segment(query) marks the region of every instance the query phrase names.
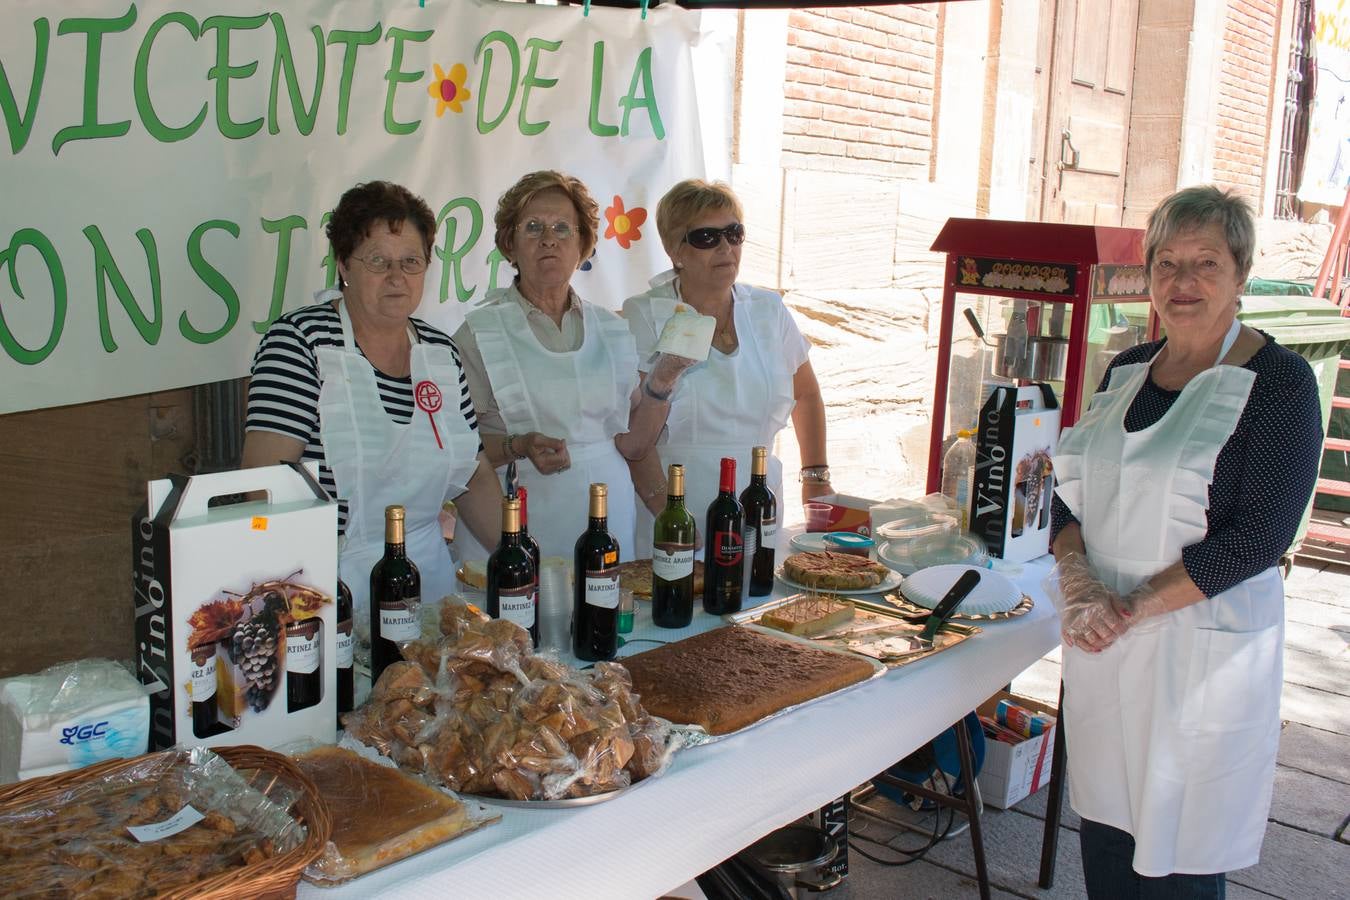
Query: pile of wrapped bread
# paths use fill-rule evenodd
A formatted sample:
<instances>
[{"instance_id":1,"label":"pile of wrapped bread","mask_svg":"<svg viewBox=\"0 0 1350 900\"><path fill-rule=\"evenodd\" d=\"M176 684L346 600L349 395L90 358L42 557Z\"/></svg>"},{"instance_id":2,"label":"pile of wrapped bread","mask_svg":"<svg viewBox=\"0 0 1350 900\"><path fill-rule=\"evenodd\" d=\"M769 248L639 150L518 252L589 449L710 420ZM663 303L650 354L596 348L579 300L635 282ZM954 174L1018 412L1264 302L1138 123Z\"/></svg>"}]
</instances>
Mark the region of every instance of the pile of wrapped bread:
<instances>
[{"instance_id":1,"label":"pile of wrapped bread","mask_svg":"<svg viewBox=\"0 0 1350 900\"><path fill-rule=\"evenodd\" d=\"M679 743L668 722L648 715L633 694L628 672L618 664L602 663L582 673L546 656L532 655L529 634L511 622L489 618L474 608L448 597L441 610L440 636L403 645L404 661L388 667L374 686L369 703L343 717L347 733L394 759L398 764L459 792L524 800L581 797L620 789L663 769Z\"/></svg>"}]
</instances>

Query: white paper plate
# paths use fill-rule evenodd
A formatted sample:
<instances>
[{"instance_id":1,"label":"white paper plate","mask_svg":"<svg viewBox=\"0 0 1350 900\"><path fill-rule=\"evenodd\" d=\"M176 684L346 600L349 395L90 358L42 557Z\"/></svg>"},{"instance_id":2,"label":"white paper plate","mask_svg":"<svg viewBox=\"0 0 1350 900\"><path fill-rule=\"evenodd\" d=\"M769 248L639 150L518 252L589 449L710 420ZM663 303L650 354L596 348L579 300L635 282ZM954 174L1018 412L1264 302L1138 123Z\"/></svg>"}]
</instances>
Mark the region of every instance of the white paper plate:
<instances>
[{"instance_id":1,"label":"white paper plate","mask_svg":"<svg viewBox=\"0 0 1350 900\"><path fill-rule=\"evenodd\" d=\"M906 577L900 587L905 597L916 605L931 609L936 606L965 571L975 570L980 572L981 580L957 609L958 614L975 614L984 615L1007 612L1013 609L1022 599L1021 591L1006 577L989 569L963 564L949 564L924 568Z\"/></svg>"},{"instance_id":2,"label":"white paper plate","mask_svg":"<svg viewBox=\"0 0 1350 900\"><path fill-rule=\"evenodd\" d=\"M808 532L793 536L790 542L792 552L819 552L827 549L824 540L826 532Z\"/></svg>"},{"instance_id":3,"label":"white paper plate","mask_svg":"<svg viewBox=\"0 0 1350 900\"><path fill-rule=\"evenodd\" d=\"M902 577L897 573L890 571L880 584L869 588L863 588L844 590L826 590L805 585L785 577L781 563L777 568L775 573L778 579L785 584L798 590L819 593L829 593L839 595L848 595L882 593L892 590L901 585Z\"/></svg>"}]
</instances>

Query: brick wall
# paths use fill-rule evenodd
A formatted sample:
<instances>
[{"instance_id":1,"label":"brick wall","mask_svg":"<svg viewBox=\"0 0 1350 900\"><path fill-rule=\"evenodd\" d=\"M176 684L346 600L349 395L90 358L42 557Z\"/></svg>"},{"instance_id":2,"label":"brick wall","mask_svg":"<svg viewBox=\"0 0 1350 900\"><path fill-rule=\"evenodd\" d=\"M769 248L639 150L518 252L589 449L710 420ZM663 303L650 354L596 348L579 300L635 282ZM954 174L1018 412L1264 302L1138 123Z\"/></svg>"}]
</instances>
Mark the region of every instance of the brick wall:
<instances>
[{"instance_id":1,"label":"brick wall","mask_svg":"<svg viewBox=\"0 0 1350 900\"><path fill-rule=\"evenodd\" d=\"M789 20L783 134L784 166L914 177L917 169L927 166L933 138L934 85L937 16L936 7L892 6L872 8L801 10L792 12Z\"/></svg>"},{"instance_id":2,"label":"brick wall","mask_svg":"<svg viewBox=\"0 0 1350 900\"><path fill-rule=\"evenodd\" d=\"M1230 0L1224 32L1215 147L1214 178L1217 183L1237 188L1259 204L1263 196L1269 129L1279 125L1271 122L1270 93L1273 80L1274 44L1279 22L1279 0Z\"/></svg>"}]
</instances>

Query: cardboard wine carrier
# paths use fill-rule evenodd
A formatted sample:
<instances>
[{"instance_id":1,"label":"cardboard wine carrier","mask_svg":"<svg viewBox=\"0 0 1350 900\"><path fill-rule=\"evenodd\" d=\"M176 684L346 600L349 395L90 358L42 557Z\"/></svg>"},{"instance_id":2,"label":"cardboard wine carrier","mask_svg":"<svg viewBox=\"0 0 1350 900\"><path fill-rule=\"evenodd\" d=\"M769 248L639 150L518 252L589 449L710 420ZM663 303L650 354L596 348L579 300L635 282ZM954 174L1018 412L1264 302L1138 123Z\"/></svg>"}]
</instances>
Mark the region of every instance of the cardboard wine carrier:
<instances>
[{"instance_id":1,"label":"cardboard wine carrier","mask_svg":"<svg viewBox=\"0 0 1350 900\"><path fill-rule=\"evenodd\" d=\"M273 748L304 737L331 743L336 737L336 669L337 505L317 483L314 470L304 465L290 464L149 482L147 504L132 518L136 669L143 684L153 686L149 748L251 744ZM212 506L211 499L265 491L266 500Z\"/></svg>"},{"instance_id":2,"label":"cardboard wine carrier","mask_svg":"<svg viewBox=\"0 0 1350 900\"><path fill-rule=\"evenodd\" d=\"M971 492L970 531L985 540L989 555L1013 562L1023 562L1044 555L1049 549L1051 498L1055 487L1051 461L1059 437L1061 412L1052 389L1044 383L1014 388L1000 387L994 390L981 409L977 434L975 474Z\"/></svg>"}]
</instances>

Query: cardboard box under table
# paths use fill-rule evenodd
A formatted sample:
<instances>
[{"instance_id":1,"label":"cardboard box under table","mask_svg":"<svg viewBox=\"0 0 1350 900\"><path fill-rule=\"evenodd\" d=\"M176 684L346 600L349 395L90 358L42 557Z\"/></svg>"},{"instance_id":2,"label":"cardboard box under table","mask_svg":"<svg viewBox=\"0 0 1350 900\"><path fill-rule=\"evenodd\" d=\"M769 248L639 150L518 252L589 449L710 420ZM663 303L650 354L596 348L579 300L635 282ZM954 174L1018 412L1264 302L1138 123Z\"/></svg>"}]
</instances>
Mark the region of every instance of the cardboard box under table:
<instances>
[{"instance_id":1,"label":"cardboard box under table","mask_svg":"<svg viewBox=\"0 0 1350 900\"><path fill-rule=\"evenodd\" d=\"M272 748L306 737L329 744L335 740L337 626L334 600L337 583L337 504L328 497L308 467L293 464L149 482L147 503L132 520L135 620L135 666L142 683L152 686L150 748L252 744ZM265 491L267 500L211 506L212 498Z\"/></svg>"},{"instance_id":2,"label":"cardboard box under table","mask_svg":"<svg viewBox=\"0 0 1350 900\"><path fill-rule=\"evenodd\" d=\"M1052 766L1055 726L1051 726L1041 734L1010 744L987 738L985 757L978 779L981 795L985 803L998 808L1006 809L1033 793L1049 782ZM999 701L1005 700L1033 711L1056 717L1058 713L1054 707L1001 691L980 705L977 710L979 716L994 719Z\"/></svg>"}]
</instances>

